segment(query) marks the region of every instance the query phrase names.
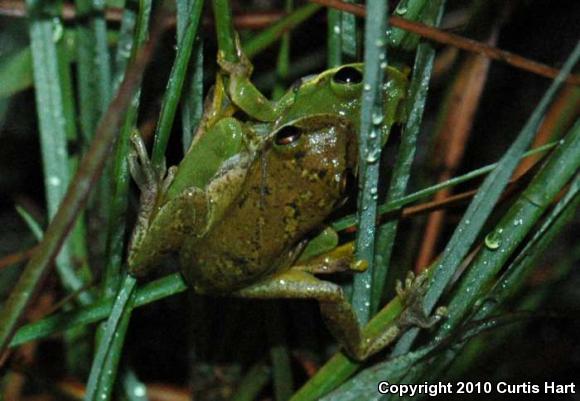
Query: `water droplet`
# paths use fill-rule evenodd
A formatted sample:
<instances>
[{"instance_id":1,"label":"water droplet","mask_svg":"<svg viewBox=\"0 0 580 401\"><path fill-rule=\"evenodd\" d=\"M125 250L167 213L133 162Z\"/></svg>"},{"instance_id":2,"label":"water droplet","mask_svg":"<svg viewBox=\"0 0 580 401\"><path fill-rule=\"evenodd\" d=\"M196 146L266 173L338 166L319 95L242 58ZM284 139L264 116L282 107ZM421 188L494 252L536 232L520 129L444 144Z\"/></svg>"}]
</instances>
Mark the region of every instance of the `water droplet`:
<instances>
[{"instance_id":1,"label":"water droplet","mask_svg":"<svg viewBox=\"0 0 580 401\"><path fill-rule=\"evenodd\" d=\"M377 47L381 47L385 44L383 39L377 39L375 43L375 44Z\"/></svg>"},{"instance_id":2,"label":"water droplet","mask_svg":"<svg viewBox=\"0 0 580 401\"><path fill-rule=\"evenodd\" d=\"M370 84L364 84L363 89L366 91L370 91L371 89L371 88Z\"/></svg>"},{"instance_id":3,"label":"water droplet","mask_svg":"<svg viewBox=\"0 0 580 401\"><path fill-rule=\"evenodd\" d=\"M55 43L61 40L64 34L64 29L61 23L60 22L59 18L55 18L51 21L53 21L53 34L52 38Z\"/></svg>"},{"instance_id":4,"label":"water droplet","mask_svg":"<svg viewBox=\"0 0 580 401\"><path fill-rule=\"evenodd\" d=\"M514 226L518 226L523 224L523 219L517 219L515 220L514 220L513 224Z\"/></svg>"},{"instance_id":5,"label":"water droplet","mask_svg":"<svg viewBox=\"0 0 580 401\"><path fill-rule=\"evenodd\" d=\"M502 241L501 234L503 231L503 229L501 229L492 232L486 236L484 241L487 248L491 250L497 250L501 245Z\"/></svg>"},{"instance_id":6,"label":"water droplet","mask_svg":"<svg viewBox=\"0 0 580 401\"><path fill-rule=\"evenodd\" d=\"M371 131L371 133L369 135L369 139L376 139L377 137L377 133L375 131Z\"/></svg>"},{"instance_id":7,"label":"water droplet","mask_svg":"<svg viewBox=\"0 0 580 401\"><path fill-rule=\"evenodd\" d=\"M52 177L49 177L48 181L51 186L55 186L55 187L60 185L61 183L61 181L59 177L55 176L50 176Z\"/></svg>"},{"instance_id":8,"label":"water droplet","mask_svg":"<svg viewBox=\"0 0 580 401\"><path fill-rule=\"evenodd\" d=\"M145 386L141 385L137 385L134 389L134 395L137 397L144 397L146 394L146 390Z\"/></svg>"},{"instance_id":9,"label":"water droplet","mask_svg":"<svg viewBox=\"0 0 580 401\"><path fill-rule=\"evenodd\" d=\"M397 7L395 11L395 15L396 14L400 16L405 15L407 12L407 7Z\"/></svg>"},{"instance_id":10,"label":"water droplet","mask_svg":"<svg viewBox=\"0 0 580 401\"><path fill-rule=\"evenodd\" d=\"M338 35L339 34L341 33L341 30L339 25L335 25L333 29L333 32Z\"/></svg>"},{"instance_id":11,"label":"water droplet","mask_svg":"<svg viewBox=\"0 0 580 401\"><path fill-rule=\"evenodd\" d=\"M381 113L373 113L372 118L372 123L376 125L380 125L383 122L384 118L383 114Z\"/></svg>"},{"instance_id":12,"label":"water droplet","mask_svg":"<svg viewBox=\"0 0 580 401\"><path fill-rule=\"evenodd\" d=\"M367 156L366 161L369 163L374 163L378 160L380 155L380 151L379 149L375 149L375 150L370 151Z\"/></svg>"},{"instance_id":13,"label":"water droplet","mask_svg":"<svg viewBox=\"0 0 580 401\"><path fill-rule=\"evenodd\" d=\"M383 69L387 68L388 65L387 62L383 62L380 64L380 68Z\"/></svg>"}]
</instances>

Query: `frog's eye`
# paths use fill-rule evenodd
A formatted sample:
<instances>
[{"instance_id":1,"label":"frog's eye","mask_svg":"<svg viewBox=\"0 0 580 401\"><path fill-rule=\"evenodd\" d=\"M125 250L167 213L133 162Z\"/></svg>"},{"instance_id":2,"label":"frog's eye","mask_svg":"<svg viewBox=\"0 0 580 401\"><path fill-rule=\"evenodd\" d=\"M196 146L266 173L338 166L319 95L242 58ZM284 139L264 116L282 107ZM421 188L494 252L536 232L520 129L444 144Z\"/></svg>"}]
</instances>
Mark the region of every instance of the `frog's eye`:
<instances>
[{"instance_id":1,"label":"frog's eye","mask_svg":"<svg viewBox=\"0 0 580 401\"><path fill-rule=\"evenodd\" d=\"M275 144L281 146L288 145L294 143L299 140L302 134L301 130L294 126L290 125L281 128L276 134L274 140Z\"/></svg>"},{"instance_id":2,"label":"frog's eye","mask_svg":"<svg viewBox=\"0 0 580 401\"><path fill-rule=\"evenodd\" d=\"M339 84L358 84L362 82L363 78L362 73L357 69L353 67L348 66L340 69L336 72L332 78L333 82Z\"/></svg>"}]
</instances>

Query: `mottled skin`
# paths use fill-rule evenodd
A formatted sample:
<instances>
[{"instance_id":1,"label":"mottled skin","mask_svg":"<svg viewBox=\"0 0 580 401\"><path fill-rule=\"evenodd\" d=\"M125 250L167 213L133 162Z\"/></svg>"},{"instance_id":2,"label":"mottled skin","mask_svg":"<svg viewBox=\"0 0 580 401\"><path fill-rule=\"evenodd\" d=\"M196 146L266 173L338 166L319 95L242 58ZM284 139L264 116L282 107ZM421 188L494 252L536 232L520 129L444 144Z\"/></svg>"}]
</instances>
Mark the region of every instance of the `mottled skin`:
<instances>
[{"instance_id":1,"label":"mottled skin","mask_svg":"<svg viewBox=\"0 0 580 401\"><path fill-rule=\"evenodd\" d=\"M285 127L273 133L274 140L268 140L247 167L246 177L239 195L229 207L221 220L214 225L200 238L188 237L181 248L181 263L191 267L183 271L185 276L198 292L230 292L244 287L274 273L288 269L295 260L305 235L320 227L325 217L332 212L344 196L343 191L348 169L353 167L354 154L349 154L349 149L354 150L352 128L347 120L342 121L326 116L305 118L289 128ZM289 130L300 137L293 143L284 145L278 144L275 138Z\"/></svg>"},{"instance_id":2,"label":"mottled skin","mask_svg":"<svg viewBox=\"0 0 580 401\"><path fill-rule=\"evenodd\" d=\"M178 167L170 169L168 173L152 171L141 137L134 135L135 150L130 159L132 173L142 191L141 208L130 246L128 261L130 273L142 276L168 252L179 252L183 275L197 292L256 298L298 298L318 300L325 320L330 330L351 356L360 360L383 348L396 337L402 324L396 324L377 337L368 338L363 335L350 305L337 285L314 277L313 273L350 269L360 272L362 263L353 261L352 248L343 247L321 259L316 259L303 266L293 266L305 245L305 235L320 229L325 218L343 201L346 176L356 167L356 144L362 86L362 65L355 64L326 71L295 86L277 103L269 103L249 82L251 65L242 58L241 64L229 64L220 59L222 71L218 76L215 89L206 104L205 114L193 144ZM387 130L397 119L405 91L405 77L396 70L388 69L389 82L385 87L388 101L385 110Z\"/></svg>"}]
</instances>

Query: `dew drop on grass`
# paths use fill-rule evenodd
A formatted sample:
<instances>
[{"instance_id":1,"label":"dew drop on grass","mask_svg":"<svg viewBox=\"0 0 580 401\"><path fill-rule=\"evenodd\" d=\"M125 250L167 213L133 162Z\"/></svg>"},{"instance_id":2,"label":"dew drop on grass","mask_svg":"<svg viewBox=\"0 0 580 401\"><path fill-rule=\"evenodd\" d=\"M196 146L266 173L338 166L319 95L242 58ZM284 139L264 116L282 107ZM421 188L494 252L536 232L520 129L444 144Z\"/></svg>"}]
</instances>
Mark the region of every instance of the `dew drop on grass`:
<instances>
[{"instance_id":1,"label":"dew drop on grass","mask_svg":"<svg viewBox=\"0 0 580 401\"><path fill-rule=\"evenodd\" d=\"M487 248L491 250L496 250L501 246L502 240L502 235L503 230L499 228L499 230L491 232L486 236L484 241Z\"/></svg>"}]
</instances>

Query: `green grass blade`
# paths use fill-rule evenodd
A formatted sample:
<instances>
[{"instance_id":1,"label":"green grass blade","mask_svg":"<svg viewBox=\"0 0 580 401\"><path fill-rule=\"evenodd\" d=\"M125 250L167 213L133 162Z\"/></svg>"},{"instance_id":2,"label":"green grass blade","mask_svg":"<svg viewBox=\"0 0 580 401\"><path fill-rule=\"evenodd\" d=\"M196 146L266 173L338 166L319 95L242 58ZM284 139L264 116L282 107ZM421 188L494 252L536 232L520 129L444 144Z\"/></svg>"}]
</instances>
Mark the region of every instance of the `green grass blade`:
<instances>
[{"instance_id":1,"label":"green grass blade","mask_svg":"<svg viewBox=\"0 0 580 401\"><path fill-rule=\"evenodd\" d=\"M342 43L341 38L342 26L341 11L332 8L327 9L327 67L332 68L342 64Z\"/></svg>"},{"instance_id":2,"label":"green grass blade","mask_svg":"<svg viewBox=\"0 0 580 401\"><path fill-rule=\"evenodd\" d=\"M232 14L229 2L228 0L212 0L212 3L215 20L219 53L224 57L224 60L231 62L239 62L235 44L235 35L233 27Z\"/></svg>"},{"instance_id":3,"label":"green grass blade","mask_svg":"<svg viewBox=\"0 0 580 401\"><path fill-rule=\"evenodd\" d=\"M126 230L126 215L129 196L129 188L131 180L127 158L131 144L130 135L135 126L140 97L140 90L138 90L128 108L123 121L114 150L115 155L111 169L112 181L108 220L105 255L106 263L102 283L102 293L105 298L112 297L117 291L122 275L121 270L123 262L123 254ZM120 83L124 76L127 63L135 61L139 47L143 45L147 39L152 5L152 0L142 0L137 15L128 7L123 14L120 38L116 56L117 67L124 70L116 72L115 81Z\"/></svg>"},{"instance_id":4,"label":"green grass blade","mask_svg":"<svg viewBox=\"0 0 580 401\"><path fill-rule=\"evenodd\" d=\"M534 178L527 188L504 216L491 233L485 239L486 246L480 251L459 284L454 297L448 307L449 317L439 331L439 335L445 336L458 325L462 318L471 308L477 299L481 296L481 292L491 281L532 229L537 221L553 199L580 168L580 120L565 138L561 145L555 150L541 170Z\"/></svg>"},{"instance_id":5,"label":"green grass blade","mask_svg":"<svg viewBox=\"0 0 580 401\"><path fill-rule=\"evenodd\" d=\"M101 300L90 305L73 311L61 313L57 315L45 318L36 322L28 324L19 329L10 345L12 347L49 336L55 333L64 331L73 327L86 325L97 322L106 318L110 315L113 304L112 298ZM188 288L180 274L173 274L147 284L137 290L134 307L140 307L159 300L184 291Z\"/></svg>"},{"instance_id":6,"label":"green grass blade","mask_svg":"<svg viewBox=\"0 0 580 401\"><path fill-rule=\"evenodd\" d=\"M390 185L386 200L387 204L403 197L406 191L416 150L417 140L419 133L431 75L435 53L434 48L428 43L422 43L417 51L413 73L409 90L409 111L407 119L402 135L402 139L397 158L392 174ZM391 254L395 241L398 224L396 219L381 226L378 233L376 249L376 264L372 280L371 314L375 314L379 307L389 269ZM425 16L425 24L438 26L443 13L443 0L431 2Z\"/></svg>"},{"instance_id":7,"label":"green grass blade","mask_svg":"<svg viewBox=\"0 0 580 401\"><path fill-rule=\"evenodd\" d=\"M4 55L0 61L0 81L2 84L0 87L0 98L6 98L22 90L31 86L33 82L32 57L30 48L27 47L8 55Z\"/></svg>"},{"instance_id":8,"label":"green grass blade","mask_svg":"<svg viewBox=\"0 0 580 401\"><path fill-rule=\"evenodd\" d=\"M49 218L53 218L64 196L69 180L69 162L67 152L67 138L70 128L70 122L75 120L67 119L69 115L66 104L66 85L63 81L62 70L63 66L66 62L58 50L55 42L62 39L63 27L59 19L48 20L41 17L41 13L54 11L54 6L40 9L33 7L43 7L29 2L29 12L31 16L30 33L35 90L41 142L41 150L43 162L45 190ZM57 258L57 269L65 288L72 292L77 291L85 285L75 272L71 262L72 253L69 242L63 248Z\"/></svg>"},{"instance_id":9,"label":"green grass blade","mask_svg":"<svg viewBox=\"0 0 580 401\"><path fill-rule=\"evenodd\" d=\"M199 34L198 35L193 46L188 69L189 73L184 84L183 94L181 97L181 109L182 141L183 153L186 153L192 141L194 132L202 118L203 106L203 42ZM177 20L177 42L178 48L182 44L186 26L190 18L191 0L179 0L176 2Z\"/></svg>"},{"instance_id":10,"label":"green grass blade","mask_svg":"<svg viewBox=\"0 0 580 401\"><path fill-rule=\"evenodd\" d=\"M520 289L528 275L536 266L536 261L545 255L545 251L562 229L573 220L580 202L579 187L579 179L577 174L575 181L567 193L546 218L540 228L517 256L483 299L485 300L470 320L475 322L490 318L492 314L496 312L497 307L503 305ZM416 366L400 382L422 382L438 376L438 372L445 370L456 358L465 356L465 346L470 344L464 344L464 346L455 346L448 349L436 359ZM477 355L469 355L468 359L475 362ZM510 313L507 318L512 318Z\"/></svg>"},{"instance_id":11,"label":"green grass blade","mask_svg":"<svg viewBox=\"0 0 580 401\"><path fill-rule=\"evenodd\" d=\"M482 176L491 172L497 167L497 163L493 163L465 174L434 185L415 192L398 199L383 203L379 208L380 215L399 210L405 206L417 201L431 196L443 189L461 184ZM332 228L339 231L356 225L356 215L349 215L337 220L332 223ZM552 149L557 146L558 142L554 142L540 146L525 153L520 159L542 153Z\"/></svg>"},{"instance_id":12,"label":"green grass blade","mask_svg":"<svg viewBox=\"0 0 580 401\"><path fill-rule=\"evenodd\" d=\"M309 3L297 9L280 20L271 26L265 29L243 44L244 51L247 57L251 58L265 49L274 43L287 31L292 29L309 18L322 7L321 6L313 3Z\"/></svg>"},{"instance_id":13,"label":"green grass blade","mask_svg":"<svg viewBox=\"0 0 580 401\"><path fill-rule=\"evenodd\" d=\"M355 15L345 12L340 12L341 23L341 50L343 54L351 59L357 59L359 55L359 51L358 34L359 30L357 25L357 21ZM346 0L347 3L360 3L356 0ZM379 12L383 13L387 13L388 8L384 8ZM366 21L369 21L368 17ZM366 39L366 32L365 37Z\"/></svg>"},{"instance_id":14,"label":"green grass blade","mask_svg":"<svg viewBox=\"0 0 580 401\"><path fill-rule=\"evenodd\" d=\"M356 241L356 259L361 260L366 260L369 266L366 272L355 275L353 286L353 295L352 300L353 308L361 325L366 324L370 318L370 301L374 262L376 226L379 165L381 150L381 141L387 138L381 138L381 124L383 120L383 89L384 71L381 65L386 62L386 39L385 34L387 27L387 2L383 0L378 0L367 4L367 17L365 31L365 49L363 83L363 91L361 103L361 123L359 135L359 177L359 191L358 210L359 228Z\"/></svg>"},{"instance_id":15,"label":"green grass blade","mask_svg":"<svg viewBox=\"0 0 580 401\"><path fill-rule=\"evenodd\" d=\"M105 401L110 400L117 375L118 366L126 332L134 303L134 292L136 285L136 279L127 275L124 282L119 291L109 317L106 323L106 328L101 340L93 362L87 385L85 400L90 401Z\"/></svg>"},{"instance_id":16,"label":"green grass blade","mask_svg":"<svg viewBox=\"0 0 580 401\"><path fill-rule=\"evenodd\" d=\"M23 208L17 205L16 210L17 212L25 222L33 234L35 238L39 241L43 238L43 230L40 224L36 221L34 217Z\"/></svg>"},{"instance_id":17,"label":"green grass blade","mask_svg":"<svg viewBox=\"0 0 580 401\"><path fill-rule=\"evenodd\" d=\"M105 22L102 8L97 1L87 0L75 0L76 10L81 21L77 25L76 31L77 43L77 82L79 101L79 109L80 123L85 143L89 143L93 135L101 115L105 111L111 96L110 90L111 76L110 58L107 45L106 20Z\"/></svg>"},{"instance_id":18,"label":"green grass blade","mask_svg":"<svg viewBox=\"0 0 580 401\"><path fill-rule=\"evenodd\" d=\"M431 312L460 263L466 256L495 205L525 150L529 145L551 101L567 75L580 57L580 41L566 62L560 73L545 94L516 139L502 158L493 172L486 178L453 234L441 258L435 268L428 291L425 296L423 306L426 312ZM418 329L411 329L404 334L397 344L394 351L395 355L407 352L418 333Z\"/></svg>"},{"instance_id":19,"label":"green grass blade","mask_svg":"<svg viewBox=\"0 0 580 401\"><path fill-rule=\"evenodd\" d=\"M425 0L401 0L393 12L394 15L404 18L407 20L415 21L419 20L422 14L427 7L432 6L432 2ZM402 47L406 50L412 50L414 46L412 42L414 42L413 38L418 39L417 35L398 28L393 28L389 37L389 44L394 47Z\"/></svg>"},{"instance_id":20,"label":"green grass blade","mask_svg":"<svg viewBox=\"0 0 580 401\"><path fill-rule=\"evenodd\" d=\"M164 95L159 119L156 130L151 160L153 167L158 171L165 167L165 153L171 130L179 102L188 67L194 41L196 37L203 5L203 0L192 1L190 16L185 31L182 42L178 48L175 61L171 71L166 91Z\"/></svg>"},{"instance_id":21,"label":"green grass blade","mask_svg":"<svg viewBox=\"0 0 580 401\"><path fill-rule=\"evenodd\" d=\"M256 398L268 382L270 378L271 374L269 367L265 363L261 362L254 365L248 372L242 380L238 388L232 397L230 401L254 401Z\"/></svg>"},{"instance_id":22,"label":"green grass blade","mask_svg":"<svg viewBox=\"0 0 580 401\"><path fill-rule=\"evenodd\" d=\"M48 268L58 253L67 234L85 204L91 188L98 178L110 149L119 125L136 89L140 84L143 72L151 54L153 45L160 34L156 32L151 43L143 50L127 76L116 97L111 104L108 111L102 119L91 147L85 156L54 218L46 230L44 239L27 265L0 312L0 320L3 324L0 328L0 354L4 351L10 343L19 322L36 291L40 286L42 277L48 272ZM40 26L35 34L43 34L45 28Z\"/></svg>"}]
</instances>

